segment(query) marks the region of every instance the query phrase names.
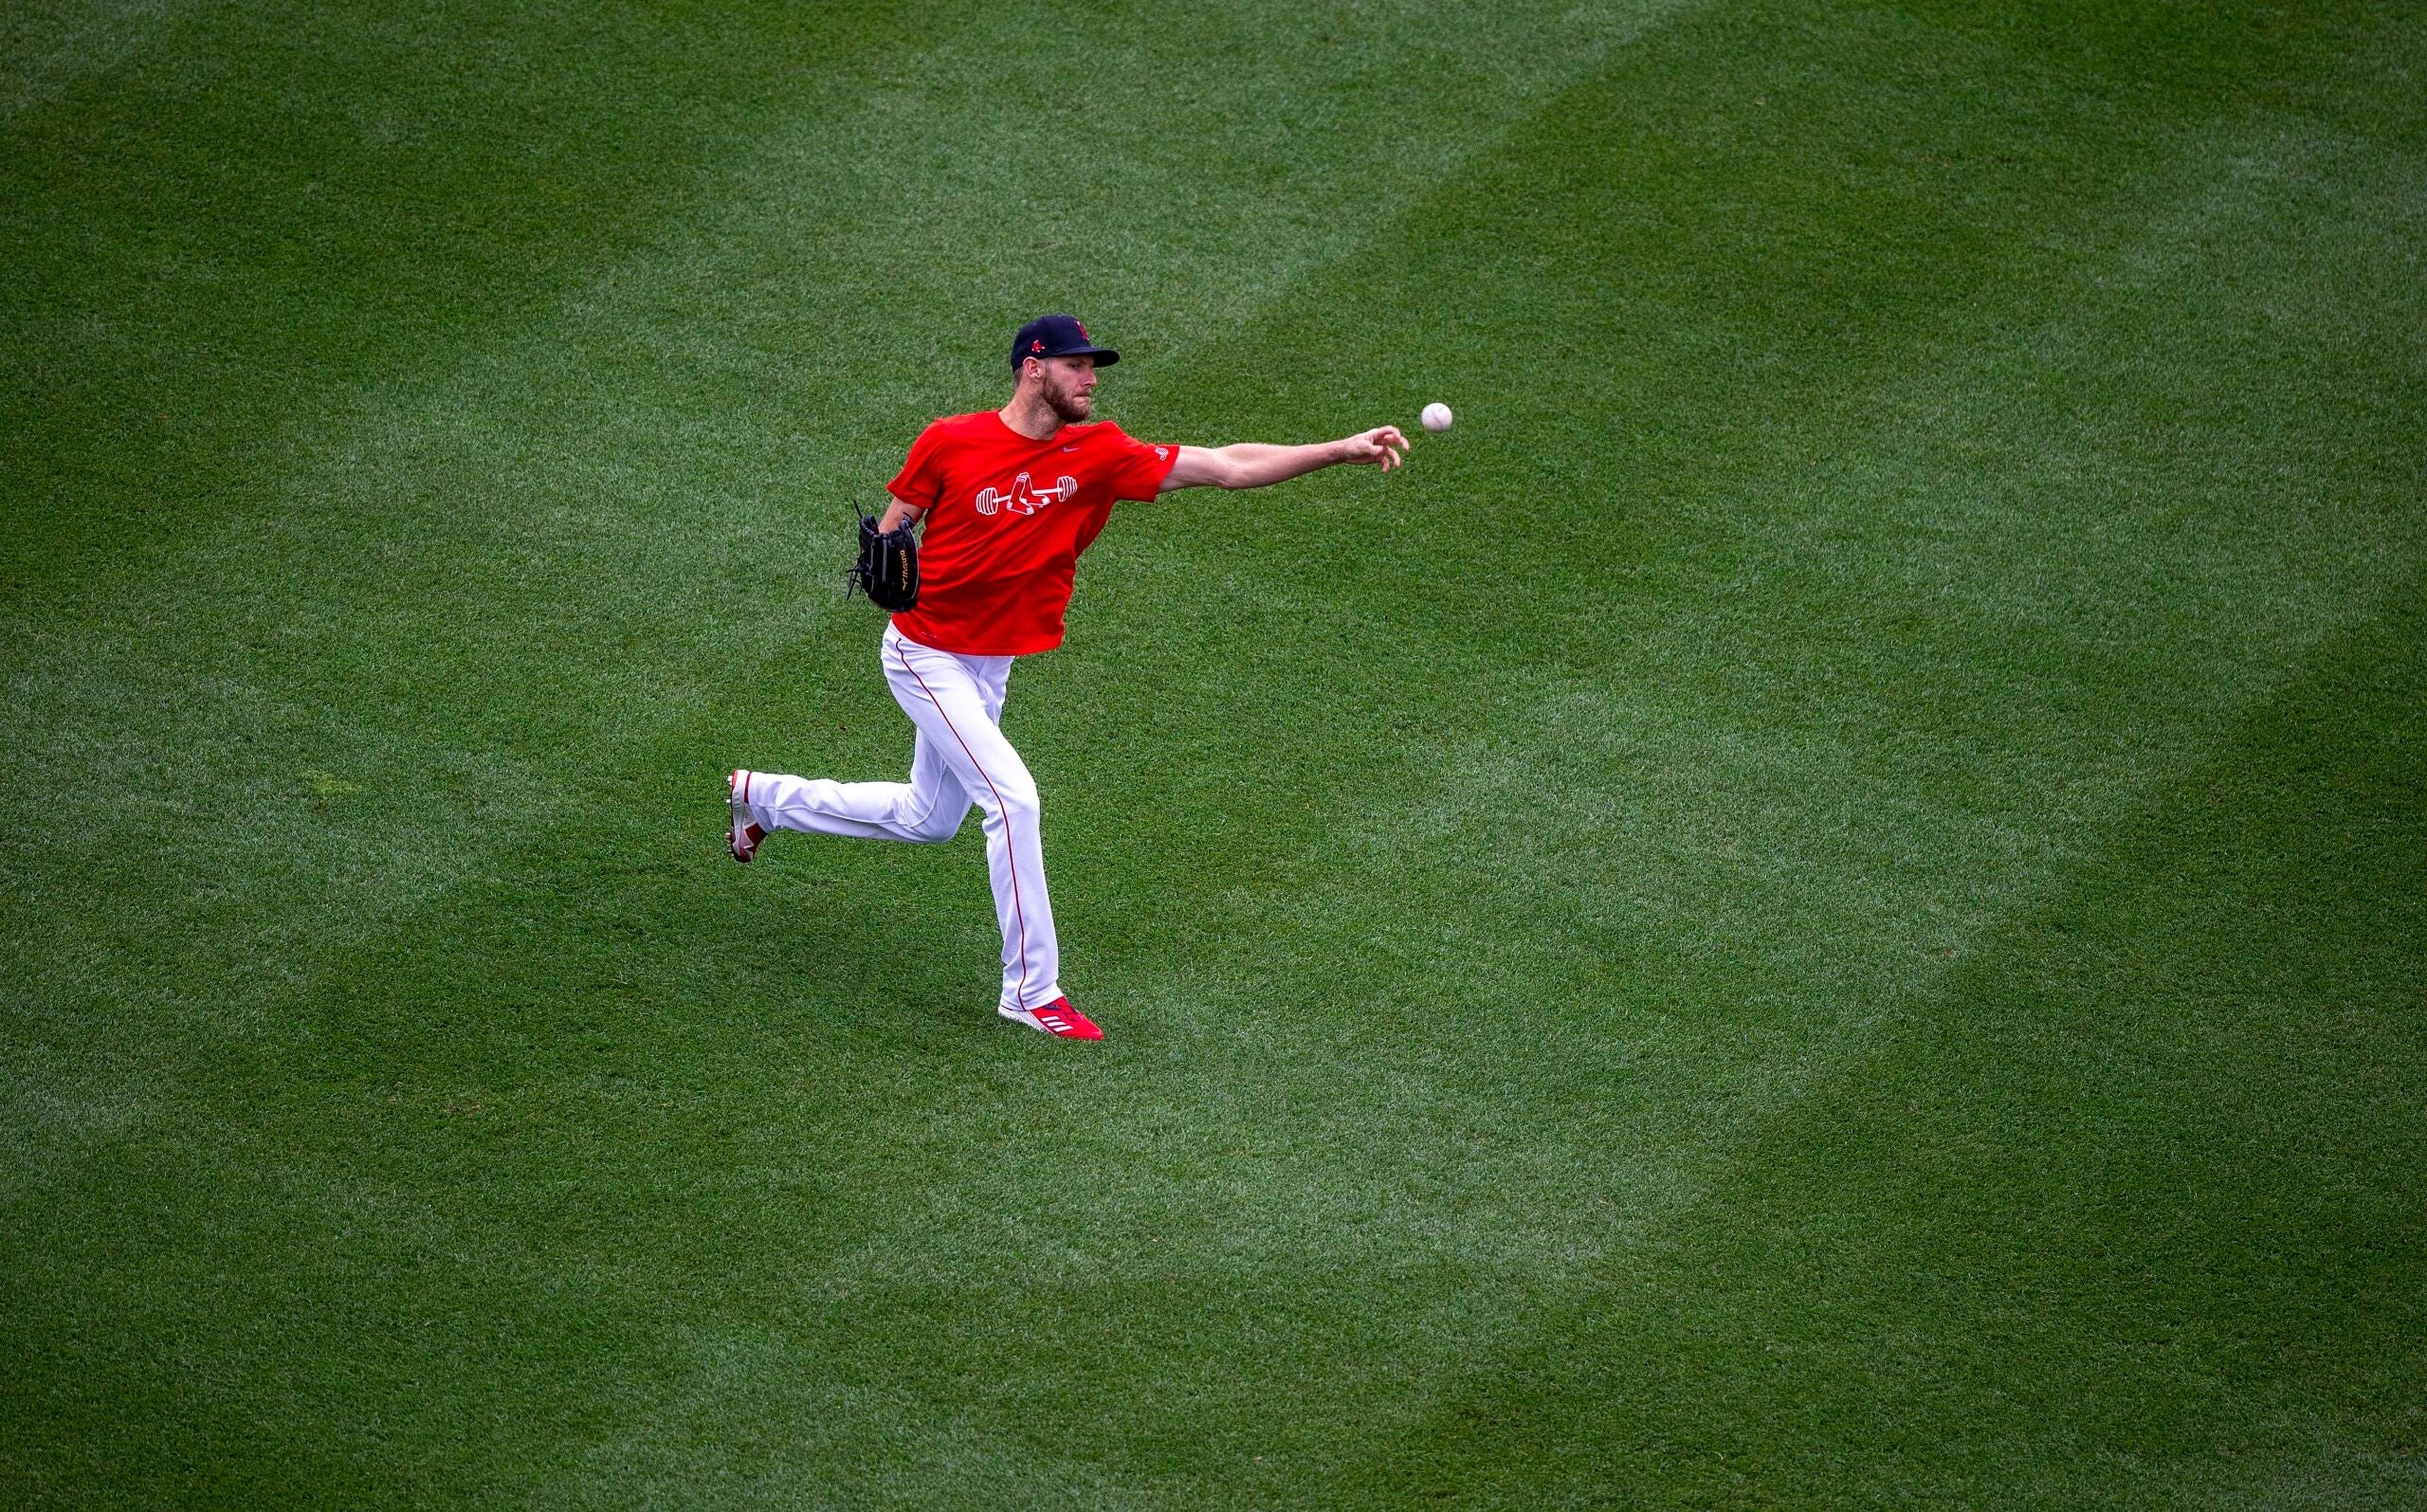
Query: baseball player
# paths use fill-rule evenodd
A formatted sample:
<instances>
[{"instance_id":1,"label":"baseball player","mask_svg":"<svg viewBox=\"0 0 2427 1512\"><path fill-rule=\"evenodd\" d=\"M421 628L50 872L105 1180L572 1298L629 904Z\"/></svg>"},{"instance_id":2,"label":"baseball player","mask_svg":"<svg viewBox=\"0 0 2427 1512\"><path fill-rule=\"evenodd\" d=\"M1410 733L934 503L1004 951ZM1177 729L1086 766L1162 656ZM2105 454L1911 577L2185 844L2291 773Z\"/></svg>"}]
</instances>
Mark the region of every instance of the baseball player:
<instances>
[{"instance_id":1,"label":"baseball player","mask_svg":"<svg viewBox=\"0 0 2427 1512\"><path fill-rule=\"evenodd\" d=\"M746 864L775 829L936 844L952 838L973 805L980 811L1002 943L1001 1017L1059 1037L1094 1040L1103 1034L1066 996L1041 848L1039 788L998 725L1013 661L1061 645L1077 558L1102 531L1114 505L1192 486L1259 487L1342 463L1397 466L1409 444L1396 427L1383 426L1331 442L1300 446L1242 444L1212 448L1139 443L1112 423L1086 424L1099 373L1119 359L1069 315L1049 315L1022 326L1010 352L1016 385L1003 408L937 420L919 436L896 478L878 531L923 521L915 549L916 604L893 616L882 638L881 658L888 685L917 732L908 781L848 783L739 769L729 775L730 853Z\"/></svg>"}]
</instances>

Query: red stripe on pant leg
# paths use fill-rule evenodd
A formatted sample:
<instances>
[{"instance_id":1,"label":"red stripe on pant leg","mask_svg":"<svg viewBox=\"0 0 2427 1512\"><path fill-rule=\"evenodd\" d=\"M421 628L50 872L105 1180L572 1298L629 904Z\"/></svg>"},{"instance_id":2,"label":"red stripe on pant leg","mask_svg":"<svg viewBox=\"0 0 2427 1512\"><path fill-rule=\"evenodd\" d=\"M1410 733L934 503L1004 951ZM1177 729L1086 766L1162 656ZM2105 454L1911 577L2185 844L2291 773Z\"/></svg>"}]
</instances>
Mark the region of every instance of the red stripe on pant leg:
<instances>
[{"instance_id":1,"label":"red stripe on pant leg","mask_svg":"<svg viewBox=\"0 0 2427 1512\"><path fill-rule=\"evenodd\" d=\"M1015 848L1013 845L1009 811L992 779L951 720L947 712L897 644L892 648L903 668L916 680L933 706L997 801L997 812L1002 814L1008 863L1011 872L1013 894L1015 922L1019 931L1020 1000L1014 1007L1026 1011L1025 996L1027 988L1025 920L1017 884Z\"/></svg>"}]
</instances>

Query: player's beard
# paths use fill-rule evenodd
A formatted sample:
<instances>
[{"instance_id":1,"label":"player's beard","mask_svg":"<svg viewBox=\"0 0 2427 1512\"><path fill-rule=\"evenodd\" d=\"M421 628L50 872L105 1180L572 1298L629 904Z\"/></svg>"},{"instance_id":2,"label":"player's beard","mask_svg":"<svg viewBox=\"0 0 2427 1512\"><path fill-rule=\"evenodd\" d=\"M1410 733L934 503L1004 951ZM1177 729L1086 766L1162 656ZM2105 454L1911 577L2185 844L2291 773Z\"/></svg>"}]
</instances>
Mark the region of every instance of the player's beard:
<instances>
[{"instance_id":1,"label":"player's beard","mask_svg":"<svg viewBox=\"0 0 2427 1512\"><path fill-rule=\"evenodd\" d=\"M1091 397L1075 390L1064 390L1049 382L1044 388L1044 398L1061 423L1067 425L1084 423L1091 413Z\"/></svg>"}]
</instances>

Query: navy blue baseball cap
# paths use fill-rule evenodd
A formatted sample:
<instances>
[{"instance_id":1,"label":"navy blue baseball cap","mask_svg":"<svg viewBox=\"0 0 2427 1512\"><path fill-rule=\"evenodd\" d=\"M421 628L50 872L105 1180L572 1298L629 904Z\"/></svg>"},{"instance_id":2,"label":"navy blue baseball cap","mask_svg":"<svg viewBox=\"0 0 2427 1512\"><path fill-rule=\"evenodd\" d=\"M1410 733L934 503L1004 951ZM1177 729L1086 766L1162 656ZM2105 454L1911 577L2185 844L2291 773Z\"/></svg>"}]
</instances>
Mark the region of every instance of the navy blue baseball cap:
<instances>
[{"instance_id":1,"label":"navy blue baseball cap","mask_svg":"<svg viewBox=\"0 0 2427 1512\"><path fill-rule=\"evenodd\" d=\"M1108 367L1119 360L1117 352L1092 344L1083 324L1069 315L1047 315L1027 322L1014 337L1010 362L1015 372L1028 357L1092 355L1098 367Z\"/></svg>"}]
</instances>

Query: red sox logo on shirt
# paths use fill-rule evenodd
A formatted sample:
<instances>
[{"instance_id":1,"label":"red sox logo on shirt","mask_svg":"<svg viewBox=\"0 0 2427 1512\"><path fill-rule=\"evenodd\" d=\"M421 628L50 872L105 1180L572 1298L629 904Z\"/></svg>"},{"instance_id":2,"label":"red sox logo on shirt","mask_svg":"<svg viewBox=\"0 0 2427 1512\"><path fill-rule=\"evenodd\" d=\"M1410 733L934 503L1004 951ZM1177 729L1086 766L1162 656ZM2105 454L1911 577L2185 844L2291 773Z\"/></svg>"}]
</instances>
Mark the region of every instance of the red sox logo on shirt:
<instances>
[{"instance_id":1,"label":"red sox logo on shirt","mask_svg":"<svg viewBox=\"0 0 2427 1512\"><path fill-rule=\"evenodd\" d=\"M1041 492L1031 486L1029 473L1023 471L1017 475L1009 493L991 487L981 490L975 498L975 506L979 515L992 517L1004 508L1015 515L1031 515L1057 500L1068 501L1075 497L1079 487L1075 478L1066 475L1059 478L1054 485Z\"/></svg>"}]
</instances>

